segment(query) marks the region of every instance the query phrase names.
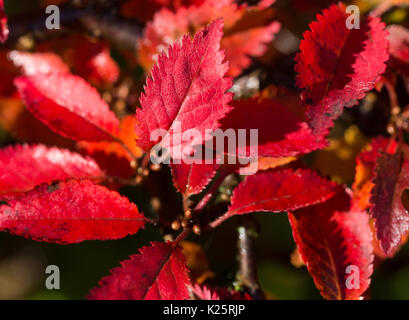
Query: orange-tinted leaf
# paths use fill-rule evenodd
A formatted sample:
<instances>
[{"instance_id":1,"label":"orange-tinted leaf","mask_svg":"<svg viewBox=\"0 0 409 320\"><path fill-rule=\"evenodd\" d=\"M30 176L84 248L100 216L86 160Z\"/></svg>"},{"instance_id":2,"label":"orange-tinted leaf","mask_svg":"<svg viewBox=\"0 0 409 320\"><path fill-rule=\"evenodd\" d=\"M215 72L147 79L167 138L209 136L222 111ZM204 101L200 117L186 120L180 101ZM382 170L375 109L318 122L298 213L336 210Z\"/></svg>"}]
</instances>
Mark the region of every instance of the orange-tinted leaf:
<instances>
[{"instance_id":1,"label":"orange-tinted leaf","mask_svg":"<svg viewBox=\"0 0 409 320\"><path fill-rule=\"evenodd\" d=\"M372 140L363 150L358 156L356 160L356 167L355 180L353 186L354 195L362 209L370 208L371 206L369 201L370 197L370 193L373 187L373 183L372 181L375 174L376 161L382 153L388 153L392 154L396 152L397 146L396 141L383 137L377 137Z\"/></svg>"},{"instance_id":2,"label":"orange-tinted leaf","mask_svg":"<svg viewBox=\"0 0 409 320\"><path fill-rule=\"evenodd\" d=\"M75 143L73 140L64 137L54 132L42 122L39 120L29 111L25 107L20 98L0 98L0 124L4 130L10 133L15 138L20 141L31 143L38 143L57 146L65 148L74 149Z\"/></svg>"},{"instance_id":3,"label":"orange-tinted leaf","mask_svg":"<svg viewBox=\"0 0 409 320\"><path fill-rule=\"evenodd\" d=\"M190 272L191 280L199 284L200 284L210 278L214 278L214 273L210 269L210 265L205 252L203 248L200 244L190 241L185 240L180 242L180 244L183 253L186 259L186 264Z\"/></svg>"},{"instance_id":4,"label":"orange-tinted leaf","mask_svg":"<svg viewBox=\"0 0 409 320\"><path fill-rule=\"evenodd\" d=\"M82 154L90 156L95 159L99 166L106 172L108 176L127 178L131 177L135 170L134 157L139 158L143 153L141 149L136 144L135 140L137 139L135 132L136 119L132 114L123 118L120 124L119 139L124 142L124 143L132 154L132 155L118 142L92 142L80 141L77 145Z\"/></svg>"}]
</instances>

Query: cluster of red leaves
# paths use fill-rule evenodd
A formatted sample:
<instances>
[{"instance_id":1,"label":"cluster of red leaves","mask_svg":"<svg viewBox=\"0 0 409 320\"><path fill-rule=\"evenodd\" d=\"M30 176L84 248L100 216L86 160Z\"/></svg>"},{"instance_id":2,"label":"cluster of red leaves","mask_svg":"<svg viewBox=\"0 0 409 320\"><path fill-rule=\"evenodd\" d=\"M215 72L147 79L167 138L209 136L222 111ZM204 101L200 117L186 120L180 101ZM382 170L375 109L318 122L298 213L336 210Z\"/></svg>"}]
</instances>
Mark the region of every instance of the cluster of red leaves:
<instances>
[{"instance_id":1,"label":"cluster of red leaves","mask_svg":"<svg viewBox=\"0 0 409 320\"><path fill-rule=\"evenodd\" d=\"M261 1L256 5L238 4L232 0L168 1L129 1L122 3L121 11L148 22L138 47L138 61L150 73L135 116L119 120L94 88L79 76L85 77L95 85L114 82L118 77L118 67L109 56L106 44L75 38L66 41L74 48L83 42L89 46L85 54L63 48L57 50L60 56L46 51L54 45L45 44L38 53L12 52L8 55L18 70L11 68L7 76L13 79L18 92L11 93L17 100L20 96L30 113L55 133L76 141L82 154L60 148L32 145L8 147L0 151L0 229L35 240L66 244L89 240L117 239L135 233L150 221L127 199L108 187L113 178L130 178L136 173L135 160L142 155L146 157L157 142L169 150L193 144L202 149L211 137L206 131L219 128L237 133L239 129L258 129L258 145L249 145L233 154L227 150L213 150L221 156L241 158L257 147L259 168L255 174L245 178L234 190L228 210L206 226L211 229L233 216L261 212L288 212L293 235L301 256L323 297L330 299L359 299L369 286L375 250L390 256L396 251L409 227L409 218L402 194L408 188L409 156L406 145L384 138L378 138L357 158L357 175L352 190L337 184L298 164L286 165L293 158L325 147L327 134L344 107L353 107L380 79L391 53L390 67L406 75L409 59L407 41L409 32L399 27L390 27L391 46L388 52L388 33L378 17L362 17L360 29L349 29L344 25L348 16L342 2L323 11L304 34L296 60L297 84L302 90L302 100L306 105L305 120L281 101L261 95L243 100L232 100L232 79L249 66L253 57L261 56L281 26L273 20L272 1ZM230 292L192 285L179 243L190 229L186 229L175 241L152 243L111 271L88 296L92 299L187 299L192 294L201 299L246 298ZM239 169L238 165L218 164L187 164L174 162L170 165L175 186L185 199L204 190L216 174L223 178ZM172 138L179 129L182 134L192 129L200 132L200 139L179 144ZM352 288L346 285L346 269L351 265L359 267L359 286ZM5 40L7 32L1 0L0 5L0 40ZM162 140L151 141L151 133L159 128L167 131ZM172 154L173 159L186 155ZM191 39L189 31L196 34Z\"/></svg>"}]
</instances>

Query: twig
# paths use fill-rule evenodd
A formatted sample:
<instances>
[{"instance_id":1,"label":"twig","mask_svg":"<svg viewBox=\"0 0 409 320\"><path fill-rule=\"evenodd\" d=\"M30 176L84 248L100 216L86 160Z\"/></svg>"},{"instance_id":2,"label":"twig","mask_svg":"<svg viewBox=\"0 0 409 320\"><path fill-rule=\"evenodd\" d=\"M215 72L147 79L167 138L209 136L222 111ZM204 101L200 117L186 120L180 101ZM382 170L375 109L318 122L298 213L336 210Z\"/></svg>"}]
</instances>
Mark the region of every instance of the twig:
<instances>
[{"instance_id":1,"label":"twig","mask_svg":"<svg viewBox=\"0 0 409 320\"><path fill-rule=\"evenodd\" d=\"M258 235L256 222L252 216L241 217L241 224L238 229L239 236L238 237L238 247L239 253L238 257L240 266L237 276L239 283L247 288L253 298L258 300L265 299L264 293L261 289L258 279L256 266L255 247L255 241Z\"/></svg>"}]
</instances>

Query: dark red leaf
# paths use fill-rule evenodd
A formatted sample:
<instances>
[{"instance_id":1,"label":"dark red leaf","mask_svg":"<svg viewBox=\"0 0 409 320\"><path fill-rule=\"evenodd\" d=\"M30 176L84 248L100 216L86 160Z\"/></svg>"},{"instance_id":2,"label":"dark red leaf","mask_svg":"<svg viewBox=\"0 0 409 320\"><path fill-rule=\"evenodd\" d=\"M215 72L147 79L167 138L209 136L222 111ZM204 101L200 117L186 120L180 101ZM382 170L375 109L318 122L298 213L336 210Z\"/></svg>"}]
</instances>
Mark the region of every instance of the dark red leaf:
<instances>
[{"instance_id":1,"label":"dark red leaf","mask_svg":"<svg viewBox=\"0 0 409 320\"><path fill-rule=\"evenodd\" d=\"M308 122L316 135L321 136L326 135L333 122L341 113L344 106L350 107L356 104L358 99L362 99L367 91L371 90L379 79L381 74L385 71L385 63L388 59L388 34L379 18L369 17L360 17L360 29L347 29L346 20L349 16L344 5L341 3L324 10L322 15L317 16L317 21L310 24L311 31L306 31L300 45L301 52L296 57L297 64L295 70L299 73L297 79L297 85L304 89L302 98L308 105L306 114Z\"/></svg>"},{"instance_id":2,"label":"dark red leaf","mask_svg":"<svg viewBox=\"0 0 409 320\"><path fill-rule=\"evenodd\" d=\"M136 127L137 144L147 152L159 141L152 141L150 136L154 129L163 129L168 132L161 142L162 146L172 152L173 157L179 157L178 146L183 153L186 147L199 144L209 137L207 130L215 129L218 125L217 121L225 115L231 108L226 104L232 99L232 93L225 93L231 87L231 80L224 77L228 67L227 63L223 63L224 55L219 49L223 26L223 21L220 19L215 21L206 28L196 34L192 41L186 34L180 42L176 42L169 47L167 55L163 53L159 56L158 63L152 70L152 78L148 78L145 91L140 100L142 108L136 111L136 116L140 125ZM191 139L180 143L181 135L191 129L196 129L198 133Z\"/></svg>"},{"instance_id":3,"label":"dark red leaf","mask_svg":"<svg viewBox=\"0 0 409 320\"><path fill-rule=\"evenodd\" d=\"M39 241L52 242L64 244L76 243L86 240L99 240L118 239L137 232L145 223L145 218L138 211L137 207L126 198L121 196L116 191L111 191L104 187L95 185L89 180L72 180L51 185L43 184L25 194L7 198L6 203L0 206L0 230L6 230L13 234L33 239Z\"/></svg>"},{"instance_id":4,"label":"dark red leaf","mask_svg":"<svg viewBox=\"0 0 409 320\"><path fill-rule=\"evenodd\" d=\"M70 74L64 74L53 73L49 74L40 74L33 76L24 76L16 78L15 83L28 109L38 118L46 124L53 130L62 135L77 140L97 141L104 140L115 140L114 135L118 134L119 122L115 116L109 109L108 105L102 100L97 91L81 78Z\"/></svg>"},{"instance_id":5,"label":"dark red leaf","mask_svg":"<svg viewBox=\"0 0 409 320\"><path fill-rule=\"evenodd\" d=\"M304 169L298 169L294 171L288 168L266 171L249 176L234 190L231 200L231 204L227 212L211 224L213 228L225 220L235 215L239 215L254 212L280 212L293 210L323 202L330 198L336 193L337 189L336 184L318 176L315 172Z\"/></svg>"},{"instance_id":6,"label":"dark red leaf","mask_svg":"<svg viewBox=\"0 0 409 320\"><path fill-rule=\"evenodd\" d=\"M232 110L220 121L222 130L226 132L229 128L235 130L237 140L239 129L246 129L246 137L249 137L251 129L258 129L258 139L257 144L252 143L248 138L246 146L241 147L238 143L237 151L238 155L245 157L255 153L260 157L287 157L310 152L325 147L326 143L324 139L318 139L312 134L310 129L307 124L298 118L289 110L276 101L269 99L253 99L243 100L234 100L231 102ZM227 148L224 152L228 153Z\"/></svg>"},{"instance_id":7,"label":"dark red leaf","mask_svg":"<svg viewBox=\"0 0 409 320\"><path fill-rule=\"evenodd\" d=\"M349 196L342 192L326 202L306 208L301 209L289 215L290 223L293 231L293 235L299 251L314 281L322 296L327 299L359 299L368 287L373 269L372 264L373 258L372 235L367 214L351 204Z\"/></svg>"},{"instance_id":8,"label":"dark red leaf","mask_svg":"<svg viewBox=\"0 0 409 320\"><path fill-rule=\"evenodd\" d=\"M0 197L7 195L28 191L32 189L36 186L43 183L50 183L56 180L64 180L70 178L87 178L100 179L105 176L95 161L89 158L85 158L79 154L67 150L54 147L50 148L43 145L21 145L17 146L10 146L0 150Z\"/></svg>"},{"instance_id":9,"label":"dark red leaf","mask_svg":"<svg viewBox=\"0 0 409 320\"><path fill-rule=\"evenodd\" d=\"M184 257L177 243L168 242L164 243L156 242L152 242L151 246L147 246L140 249L138 254L131 255L129 259L121 262L121 267L117 267L111 270L111 275L104 277L99 283L100 287L95 288L91 290L87 298L94 300L181 300L188 299L189 295L188 286L190 286L190 280Z\"/></svg>"},{"instance_id":10,"label":"dark red leaf","mask_svg":"<svg viewBox=\"0 0 409 320\"><path fill-rule=\"evenodd\" d=\"M374 186L371 191L371 196L370 201L372 205L370 213L374 219L377 237L380 242L380 246L386 255L392 255L399 245L403 236L409 231L409 217L408 212L402 202L402 198L404 190L409 189L409 160L403 158L403 153L399 150L394 154L383 153L377 158L376 165L376 172L372 182Z\"/></svg>"}]
</instances>

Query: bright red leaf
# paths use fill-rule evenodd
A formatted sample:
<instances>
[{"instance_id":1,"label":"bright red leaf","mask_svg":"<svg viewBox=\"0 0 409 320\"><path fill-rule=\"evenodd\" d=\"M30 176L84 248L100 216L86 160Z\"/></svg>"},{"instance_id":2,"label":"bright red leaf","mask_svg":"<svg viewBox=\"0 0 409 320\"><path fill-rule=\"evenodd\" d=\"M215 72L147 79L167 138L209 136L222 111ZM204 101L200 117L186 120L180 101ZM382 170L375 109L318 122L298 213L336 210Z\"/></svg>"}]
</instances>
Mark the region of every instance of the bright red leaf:
<instances>
[{"instance_id":1,"label":"bright red leaf","mask_svg":"<svg viewBox=\"0 0 409 320\"><path fill-rule=\"evenodd\" d=\"M104 102L96 90L81 78L70 74L52 74L40 74L33 76L21 76L16 79L15 83L27 107L35 116L46 124L54 131L64 136L77 140L97 141L104 140L114 140L113 135L118 134L119 122L113 113L109 110L109 106Z\"/></svg>"},{"instance_id":2,"label":"bright red leaf","mask_svg":"<svg viewBox=\"0 0 409 320\"><path fill-rule=\"evenodd\" d=\"M168 50L167 56L164 52L159 56L158 63L152 70L152 78L148 78L145 93L141 95L140 101L142 108L136 111L136 117L140 125L136 126L137 144L147 152L159 141L152 141L151 134L155 129L162 129L167 131L161 142L162 147L170 150L173 157L182 157L179 151L184 152L187 147L199 144L209 137L207 130L215 129L218 125L217 121L225 115L231 108L226 104L232 99L232 93L225 93L231 87L231 79L223 77L228 69L228 64L223 63L224 55L219 49L223 26L223 22L220 18L195 35L193 41L187 35L179 42L175 42ZM182 135L194 131L198 133L186 141L182 141Z\"/></svg>"},{"instance_id":3,"label":"bright red leaf","mask_svg":"<svg viewBox=\"0 0 409 320\"><path fill-rule=\"evenodd\" d=\"M46 183L50 183L56 180L64 180L70 178L87 178L100 179L105 176L95 161L89 158L85 158L79 154L67 150L54 147L47 147L43 145L21 145L17 146L11 146L0 150L0 196L29 191L39 184Z\"/></svg>"},{"instance_id":4,"label":"bright red leaf","mask_svg":"<svg viewBox=\"0 0 409 320\"><path fill-rule=\"evenodd\" d=\"M189 298L188 286L190 286L190 280L184 257L177 243L168 242L164 243L156 242L152 242L151 246L147 246L140 249L138 254L134 254L127 260L121 262L121 267L117 267L111 270L112 274L103 278L99 283L100 287L95 288L91 290L88 299L97 300L183 300Z\"/></svg>"},{"instance_id":5,"label":"bright red leaf","mask_svg":"<svg viewBox=\"0 0 409 320\"><path fill-rule=\"evenodd\" d=\"M21 67L24 75L30 76L35 75L38 73L70 73L69 67L65 63L59 56L55 54L50 52L46 53L33 53L18 51L12 51L9 55L10 61L11 59L16 67Z\"/></svg>"},{"instance_id":6,"label":"bright red leaf","mask_svg":"<svg viewBox=\"0 0 409 320\"><path fill-rule=\"evenodd\" d=\"M369 286L373 269L372 264L373 258L372 235L367 214L351 204L349 196L342 192L326 202L306 208L301 209L289 214L289 218L294 238L301 256L322 296L327 299L348 300L359 299Z\"/></svg>"},{"instance_id":7,"label":"bright red leaf","mask_svg":"<svg viewBox=\"0 0 409 320\"><path fill-rule=\"evenodd\" d=\"M0 230L5 231L39 241L52 242L63 244L77 243L86 240L99 240L118 239L137 232L145 223L145 218L138 211L137 207L126 198L121 196L117 192L109 190L102 186L95 185L89 180L71 180L50 185L44 184L25 194L6 198L6 204L0 205Z\"/></svg>"},{"instance_id":8,"label":"bright red leaf","mask_svg":"<svg viewBox=\"0 0 409 320\"><path fill-rule=\"evenodd\" d=\"M346 20L349 16L344 5L341 3L324 10L322 15L317 16L317 21L310 24L311 31L306 31L300 45L301 52L296 57L297 64L295 70L299 73L297 79L297 85L304 90L302 96L303 100L308 106L306 114L307 120L313 131L318 136L326 135L333 122L341 113L344 106L350 107L356 104L358 99L362 99L367 91L371 90L379 79L381 74L385 71L385 63L388 59L388 42L386 38L388 34L384 29L385 25L378 18L370 17L360 17L360 29L347 29Z\"/></svg>"},{"instance_id":9,"label":"bright red leaf","mask_svg":"<svg viewBox=\"0 0 409 320\"><path fill-rule=\"evenodd\" d=\"M231 200L231 204L227 212L211 224L214 227L218 225L225 220L233 216L254 212L280 212L293 210L319 203L325 201L333 196L337 190L337 185L321 177L313 171L302 169L293 170L288 168L261 172L247 177L233 192Z\"/></svg>"},{"instance_id":10,"label":"bright red leaf","mask_svg":"<svg viewBox=\"0 0 409 320\"><path fill-rule=\"evenodd\" d=\"M187 164L183 161L179 164L172 164L170 165L172 173L174 185L183 195L188 196L200 193L209 183L215 175L219 166L218 164L204 164L206 163L198 164L193 163L191 164Z\"/></svg>"}]
</instances>

